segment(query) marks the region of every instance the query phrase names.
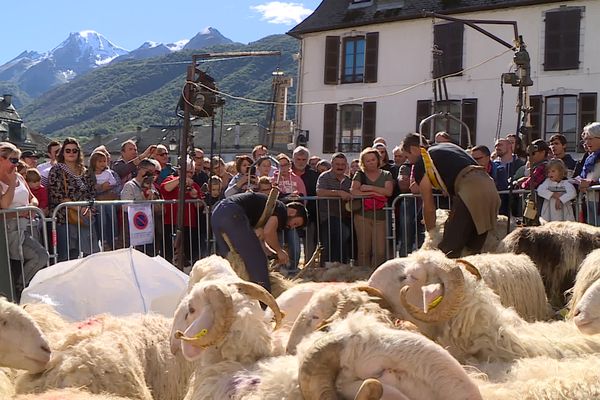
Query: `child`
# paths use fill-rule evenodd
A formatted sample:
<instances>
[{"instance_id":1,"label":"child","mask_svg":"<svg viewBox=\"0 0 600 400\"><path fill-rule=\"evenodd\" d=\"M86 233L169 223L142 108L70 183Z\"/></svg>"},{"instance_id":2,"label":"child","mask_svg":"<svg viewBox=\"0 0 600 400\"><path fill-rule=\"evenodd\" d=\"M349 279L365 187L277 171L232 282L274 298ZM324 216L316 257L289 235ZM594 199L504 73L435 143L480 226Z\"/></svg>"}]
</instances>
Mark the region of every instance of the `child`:
<instances>
[{"instance_id":1,"label":"child","mask_svg":"<svg viewBox=\"0 0 600 400\"><path fill-rule=\"evenodd\" d=\"M208 184L208 191L207 195L205 199L205 203L212 208L221 200L224 198L223 191L223 180L218 176L214 175L210 177Z\"/></svg>"},{"instance_id":2,"label":"child","mask_svg":"<svg viewBox=\"0 0 600 400\"><path fill-rule=\"evenodd\" d=\"M273 186L270 180L267 176L263 176L259 178L256 189L253 191L260 193L269 194Z\"/></svg>"},{"instance_id":3,"label":"child","mask_svg":"<svg viewBox=\"0 0 600 400\"><path fill-rule=\"evenodd\" d=\"M537 189L537 194L544 199L540 217L541 224L551 221L575 221L572 200L576 198L577 194L575 187L567 180L567 170L563 161L559 159L554 159L548 162L546 170L547 178Z\"/></svg>"},{"instance_id":4,"label":"child","mask_svg":"<svg viewBox=\"0 0 600 400\"><path fill-rule=\"evenodd\" d=\"M49 215L48 214L48 195L46 187L41 184L41 175L36 168L31 168L26 171L25 176L25 180L31 191L33 195L37 198L38 202L38 207L43 211L45 216Z\"/></svg>"}]
</instances>

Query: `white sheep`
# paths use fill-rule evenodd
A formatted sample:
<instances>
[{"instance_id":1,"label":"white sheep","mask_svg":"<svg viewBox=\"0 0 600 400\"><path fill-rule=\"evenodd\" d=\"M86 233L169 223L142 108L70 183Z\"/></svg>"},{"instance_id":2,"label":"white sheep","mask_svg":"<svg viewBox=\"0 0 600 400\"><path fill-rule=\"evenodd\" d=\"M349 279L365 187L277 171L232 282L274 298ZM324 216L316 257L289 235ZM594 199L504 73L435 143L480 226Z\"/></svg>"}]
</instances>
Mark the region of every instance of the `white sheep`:
<instances>
[{"instance_id":1,"label":"white sheep","mask_svg":"<svg viewBox=\"0 0 600 400\"><path fill-rule=\"evenodd\" d=\"M42 393L55 388L83 388L90 392L99 394L106 392L117 395L143 400L160 399L180 399L186 393L190 376L194 368L180 356L173 356L169 350L169 336L171 320L159 315L137 315L119 318L107 315L101 315L80 323L71 324L64 330L51 333L52 340L57 340L52 346L54 353L43 374L24 374L18 377L16 384L16 393ZM26 311L32 311L35 307L28 307Z\"/></svg>"},{"instance_id":2,"label":"white sheep","mask_svg":"<svg viewBox=\"0 0 600 400\"><path fill-rule=\"evenodd\" d=\"M579 266L587 255L593 250L600 247L600 228L594 227L590 225L576 222L550 222L538 227L524 227L517 229L506 236L498 246L497 252L511 252L517 254L525 253L533 260L541 274L550 304L557 309L563 308L565 304L563 293L573 286Z\"/></svg>"},{"instance_id":3,"label":"white sheep","mask_svg":"<svg viewBox=\"0 0 600 400\"><path fill-rule=\"evenodd\" d=\"M421 331L446 348L460 361L511 361L521 358L544 356L557 359L600 352L600 337L582 335L572 322L542 322L528 323L518 316L514 309L502 307L499 297L486 284L464 269L464 265L448 258L439 251L420 251L409 256L405 270L404 286L400 291L400 299L403 306Z\"/></svg>"},{"instance_id":4,"label":"white sheep","mask_svg":"<svg viewBox=\"0 0 600 400\"><path fill-rule=\"evenodd\" d=\"M443 237L445 223L451 210L441 209L436 209L436 227L425 233L424 241L420 248L422 250L436 250ZM497 221L496 228L488 233L486 239L482 248L481 253L494 252L503 238L508 234L508 225L509 221L507 216L499 215ZM462 255L466 256L470 254L469 250L465 248ZM515 228L511 225L511 231Z\"/></svg>"},{"instance_id":5,"label":"white sheep","mask_svg":"<svg viewBox=\"0 0 600 400\"><path fill-rule=\"evenodd\" d=\"M298 356L284 356L268 358L249 364L228 360L217 360L205 354L201 356L201 364L196 373L192 388L185 400L232 399L237 400L268 400L365 399L406 399L410 398L477 400L481 399L478 389L457 362L442 348L419 334L392 329L372 316L353 312L347 319L333 322L328 333L316 332L302 342L299 347ZM370 378L378 379L379 392L372 397L363 397L360 389L373 382Z\"/></svg>"},{"instance_id":6,"label":"white sheep","mask_svg":"<svg viewBox=\"0 0 600 400\"><path fill-rule=\"evenodd\" d=\"M543 357L539 357L519 360L510 366L500 365L502 371L490 381L479 379L475 379L485 400L504 400L509 399L532 400L587 400L600 398L600 381L598 375L600 368L600 358L597 354L573 358L567 358L559 360Z\"/></svg>"},{"instance_id":7,"label":"white sheep","mask_svg":"<svg viewBox=\"0 0 600 400\"><path fill-rule=\"evenodd\" d=\"M325 267L303 268L297 276L296 275L295 281L333 282L353 282L365 280L371 275L375 268L370 267L358 266L346 264L338 262L332 262L329 266Z\"/></svg>"},{"instance_id":8,"label":"white sheep","mask_svg":"<svg viewBox=\"0 0 600 400\"><path fill-rule=\"evenodd\" d=\"M62 389L58 390L52 390L47 392L36 394L25 394L16 396L11 400L130 400L129 398L107 394L94 394L78 389Z\"/></svg>"},{"instance_id":9,"label":"white sheep","mask_svg":"<svg viewBox=\"0 0 600 400\"><path fill-rule=\"evenodd\" d=\"M576 305L580 302L585 293L592 284L600 279L600 249L596 249L588 254L579 266L574 285L572 289L568 292L571 292L571 298L568 304L569 311L566 318L572 319L574 317Z\"/></svg>"},{"instance_id":10,"label":"white sheep","mask_svg":"<svg viewBox=\"0 0 600 400\"><path fill-rule=\"evenodd\" d=\"M573 321L580 331L585 334L591 335L600 333L600 279L591 285L580 299L574 308Z\"/></svg>"},{"instance_id":11,"label":"white sheep","mask_svg":"<svg viewBox=\"0 0 600 400\"><path fill-rule=\"evenodd\" d=\"M463 263L464 268L479 279L481 278L499 296L502 304L506 307L512 307L527 321L543 320L549 317L549 309L540 275L532 261L526 255L504 254L486 254L470 256L456 261ZM406 285L406 267L412 263L412 258L397 258L384 262L369 278L368 284L380 290L390 302L397 316L404 319L409 317L402 306L398 295L401 288Z\"/></svg>"}]
</instances>

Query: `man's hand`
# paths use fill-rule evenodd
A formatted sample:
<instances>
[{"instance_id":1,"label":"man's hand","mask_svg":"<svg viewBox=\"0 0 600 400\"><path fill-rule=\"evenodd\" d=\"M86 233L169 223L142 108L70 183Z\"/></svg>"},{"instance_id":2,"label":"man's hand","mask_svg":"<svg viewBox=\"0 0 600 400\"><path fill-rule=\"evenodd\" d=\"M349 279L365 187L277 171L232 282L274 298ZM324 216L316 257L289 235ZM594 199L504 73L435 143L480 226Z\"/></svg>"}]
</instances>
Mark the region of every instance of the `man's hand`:
<instances>
[{"instance_id":1,"label":"man's hand","mask_svg":"<svg viewBox=\"0 0 600 400\"><path fill-rule=\"evenodd\" d=\"M157 146L155 145L150 145L139 157L142 159L150 157L156 150Z\"/></svg>"},{"instance_id":2,"label":"man's hand","mask_svg":"<svg viewBox=\"0 0 600 400\"><path fill-rule=\"evenodd\" d=\"M591 186L592 180L590 179L581 179L579 183L579 190L585 192Z\"/></svg>"},{"instance_id":3,"label":"man's hand","mask_svg":"<svg viewBox=\"0 0 600 400\"><path fill-rule=\"evenodd\" d=\"M256 228L254 231L259 240L263 241L264 239L264 229L262 228Z\"/></svg>"},{"instance_id":4,"label":"man's hand","mask_svg":"<svg viewBox=\"0 0 600 400\"><path fill-rule=\"evenodd\" d=\"M350 193L343 190L339 190L338 193L341 198L346 201L350 201L352 199L352 195Z\"/></svg>"},{"instance_id":5,"label":"man's hand","mask_svg":"<svg viewBox=\"0 0 600 400\"><path fill-rule=\"evenodd\" d=\"M281 249L280 248L277 252L278 264L281 265L287 265L289 262L289 256L285 250Z\"/></svg>"}]
</instances>

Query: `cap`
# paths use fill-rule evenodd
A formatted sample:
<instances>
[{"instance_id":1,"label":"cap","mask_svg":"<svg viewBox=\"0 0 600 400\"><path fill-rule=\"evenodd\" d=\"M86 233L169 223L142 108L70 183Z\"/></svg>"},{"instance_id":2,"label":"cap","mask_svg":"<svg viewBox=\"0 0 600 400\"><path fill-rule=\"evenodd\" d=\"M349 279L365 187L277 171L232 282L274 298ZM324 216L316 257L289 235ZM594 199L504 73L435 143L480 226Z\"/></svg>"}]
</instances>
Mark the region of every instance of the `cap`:
<instances>
[{"instance_id":1,"label":"cap","mask_svg":"<svg viewBox=\"0 0 600 400\"><path fill-rule=\"evenodd\" d=\"M30 150L26 150L21 153L21 158L38 158L38 155L34 152Z\"/></svg>"},{"instance_id":2,"label":"cap","mask_svg":"<svg viewBox=\"0 0 600 400\"><path fill-rule=\"evenodd\" d=\"M536 139L538 140L534 140L528 147L527 150L528 154L530 154L537 151L550 151L549 145L543 140L541 139Z\"/></svg>"}]
</instances>

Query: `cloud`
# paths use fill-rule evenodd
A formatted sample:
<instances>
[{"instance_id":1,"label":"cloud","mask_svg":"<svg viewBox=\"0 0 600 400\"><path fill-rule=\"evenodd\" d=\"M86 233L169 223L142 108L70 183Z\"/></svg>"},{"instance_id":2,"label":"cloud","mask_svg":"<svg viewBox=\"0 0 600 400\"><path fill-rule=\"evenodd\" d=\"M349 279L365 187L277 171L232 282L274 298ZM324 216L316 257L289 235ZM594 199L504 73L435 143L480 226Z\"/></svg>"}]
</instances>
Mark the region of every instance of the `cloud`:
<instances>
[{"instance_id":1,"label":"cloud","mask_svg":"<svg viewBox=\"0 0 600 400\"><path fill-rule=\"evenodd\" d=\"M267 3L250 7L255 11L262 14L262 19L267 21L268 23L277 24L283 24L288 25L300 23L303 19L312 13L314 11L304 7L302 3L288 3L276 1L272 1Z\"/></svg>"}]
</instances>

